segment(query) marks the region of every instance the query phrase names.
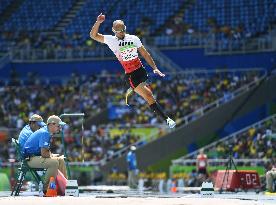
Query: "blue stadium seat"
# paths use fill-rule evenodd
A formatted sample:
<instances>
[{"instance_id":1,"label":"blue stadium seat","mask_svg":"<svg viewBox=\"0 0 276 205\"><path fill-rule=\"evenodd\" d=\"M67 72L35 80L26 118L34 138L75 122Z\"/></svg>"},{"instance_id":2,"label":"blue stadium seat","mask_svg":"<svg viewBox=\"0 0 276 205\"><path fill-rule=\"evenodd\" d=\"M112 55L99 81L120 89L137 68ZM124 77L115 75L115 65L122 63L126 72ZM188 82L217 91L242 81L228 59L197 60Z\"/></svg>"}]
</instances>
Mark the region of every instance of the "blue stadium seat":
<instances>
[{"instance_id":1,"label":"blue stadium seat","mask_svg":"<svg viewBox=\"0 0 276 205\"><path fill-rule=\"evenodd\" d=\"M116 19L121 19L125 21L128 33L134 33L138 27L141 31L146 31L150 36L160 30L170 20L180 13L180 8L184 8L183 19L184 24L195 30L195 32L206 34L214 31L214 24L216 27L216 33L223 32L228 32L220 30L223 27L228 27L228 31L234 31L240 28L242 33L241 38L253 37L267 31L270 23L276 21L276 4L275 0L231 0L227 1L215 0L199 0L195 1L183 0L176 1L166 0L160 0L158 4L154 1L146 1L124 0L118 1L100 0L102 1L87 0L78 12L70 24L63 31L70 37L66 39L58 38L55 43L62 47L72 46L77 47L85 45L86 40L89 39L89 34L91 27L95 20L97 15L101 12L106 15L106 21L101 25L100 32L106 34L113 34L111 30L112 22ZM37 2L37 0L23 1L19 8L4 24L3 31L28 31L28 37L32 37L32 32L38 32L51 30L63 17L77 0L50 0ZM7 38L0 38L1 51L6 51L12 43ZM159 45L172 45L176 43L168 39L164 43L160 38L154 41ZM11 0L1 0L0 13L13 1ZM143 25L143 19L148 18L150 22L148 26ZM75 33L81 36L77 39L72 38ZM199 41L194 39L188 44L193 44ZM183 37L185 43L189 37L185 37L185 33ZM36 47L40 47L41 41L36 44ZM222 39L226 37L218 36L217 39ZM213 24L210 23L211 19L213 20ZM12 37L17 40L16 36ZM172 44L168 44L169 40Z\"/></svg>"},{"instance_id":2,"label":"blue stadium seat","mask_svg":"<svg viewBox=\"0 0 276 205\"><path fill-rule=\"evenodd\" d=\"M23 2L19 9L15 12L13 14L4 24L4 31L17 30L25 30L30 31L39 30L37 31L43 30L47 30L53 27L64 15L72 6L73 0L55 0L39 1L39 3L35 0L29 0ZM2 0L1 3L2 5Z\"/></svg>"},{"instance_id":3,"label":"blue stadium seat","mask_svg":"<svg viewBox=\"0 0 276 205\"><path fill-rule=\"evenodd\" d=\"M12 0L1 0L0 9L0 15L12 2Z\"/></svg>"}]
</instances>

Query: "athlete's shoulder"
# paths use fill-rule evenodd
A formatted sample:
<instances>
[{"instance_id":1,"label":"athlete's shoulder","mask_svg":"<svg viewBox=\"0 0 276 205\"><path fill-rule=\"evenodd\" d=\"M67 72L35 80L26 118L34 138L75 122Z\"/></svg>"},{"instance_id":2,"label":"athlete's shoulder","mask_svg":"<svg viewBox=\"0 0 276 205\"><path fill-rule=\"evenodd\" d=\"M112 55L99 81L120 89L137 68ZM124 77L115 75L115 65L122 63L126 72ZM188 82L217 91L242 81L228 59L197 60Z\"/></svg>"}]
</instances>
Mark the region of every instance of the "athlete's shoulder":
<instances>
[{"instance_id":1,"label":"athlete's shoulder","mask_svg":"<svg viewBox=\"0 0 276 205\"><path fill-rule=\"evenodd\" d=\"M127 37L136 43L134 44L136 44L138 48L142 46L142 43L139 37L135 35L129 35L129 37Z\"/></svg>"},{"instance_id":2,"label":"athlete's shoulder","mask_svg":"<svg viewBox=\"0 0 276 205\"><path fill-rule=\"evenodd\" d=\"M116 39L116 37L112 35L103 35L104 37L104 39Z\"/></svg>"},{"instance_id":3,"label":"athlete's shoulder","mask_svg":"<svg viewBox=\"0 0 276 205\"><path fill-rule=\"evenodd\" d=\"M109 38L117 38L113 35L103 35L104 37Z\"/></svg>"},{"instance_id":4,"label":"athlete's shoulder","mask_svg":"<svg viewBox=\"0 0 276 205\"><path fill-rule=\"evenodd\" d=\"M126 34L124 35L128 38L133 38L137 39L138 37L138 36L130 34Z\"/></svg>"},{"instance_id":5,"label":"athlete's shoulder","mask_svg":"<svg viewBox=\"0 0 276 205\"><path fill-rule=\"evenodd\" d=\"M103 35L104 37L104 43L108 43L106 44L111 43L115 41L116 41L116 37L112 35Z\"/></svg>"}]
</instances>

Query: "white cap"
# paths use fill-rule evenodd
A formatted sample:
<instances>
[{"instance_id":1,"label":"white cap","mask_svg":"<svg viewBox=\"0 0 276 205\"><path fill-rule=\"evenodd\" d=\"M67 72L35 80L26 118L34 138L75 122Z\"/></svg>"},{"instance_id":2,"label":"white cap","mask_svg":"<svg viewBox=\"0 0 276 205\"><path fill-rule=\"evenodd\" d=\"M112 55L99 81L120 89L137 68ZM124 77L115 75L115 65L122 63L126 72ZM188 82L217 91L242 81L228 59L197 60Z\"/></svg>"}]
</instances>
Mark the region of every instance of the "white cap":
<instances>
[{"instance_id":1,"label":"white cap","mask_svg":"<svg viewBox=\"0 0 276 205\"><path fill-rule=\"evenodd\" d=\"M131 146L130 149L130 150L135 151L136 149L136 147L135 146Z\"/></svg>"},{"instance_id":2,"label":"white cap","mask_svg":"<svg viewBox=\"0 0 276 205\"><path fill-rule=\"evenodd\" d=\"M54 115L53 115L49 117L47 121L47 125L51 123L59 124L59 125L63 126L67 123L62 122L62 121L58 116Z\"/></svg>"}]
</instances>

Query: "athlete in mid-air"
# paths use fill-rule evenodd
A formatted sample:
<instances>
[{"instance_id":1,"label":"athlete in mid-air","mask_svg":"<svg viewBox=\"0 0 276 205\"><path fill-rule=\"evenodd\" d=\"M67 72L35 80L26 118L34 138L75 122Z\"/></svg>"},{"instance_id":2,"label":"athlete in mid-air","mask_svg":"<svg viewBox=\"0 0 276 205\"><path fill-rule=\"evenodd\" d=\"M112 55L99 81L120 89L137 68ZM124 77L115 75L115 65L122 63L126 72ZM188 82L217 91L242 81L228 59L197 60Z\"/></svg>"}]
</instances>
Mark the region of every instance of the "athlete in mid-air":
<instances>
[{"instance_id":1,"label":"athlete in mid-air","mask_svg":"<svg viewBox=\"0 0 276 205\"><path fill-rule=\"evenodd\" d=\"M162 77L166 76L157 68L157 67L151 56L147 51L142 44L140 40L137 36L133 35L126 34L126 27L122 20L114 20L112 30L115 36L109 35L103 35L98 33L100 25L105 19L105 15L101 14L97 18L97 19L91 30L90 35L91 38L99 42L107 44L108 46L113 52L122 65L125 71L125 74L128 79L128 83L132 90L138 94L146 100L152 110L161 117L165 120L170 128L174 128L176 124L174 121L165 114L160 106L156 101L153 95L146 82L148 78L147 73L140 60L138 56L138 50L141 55L152 68L154 73Z\"/></svg>"}]
</instances>

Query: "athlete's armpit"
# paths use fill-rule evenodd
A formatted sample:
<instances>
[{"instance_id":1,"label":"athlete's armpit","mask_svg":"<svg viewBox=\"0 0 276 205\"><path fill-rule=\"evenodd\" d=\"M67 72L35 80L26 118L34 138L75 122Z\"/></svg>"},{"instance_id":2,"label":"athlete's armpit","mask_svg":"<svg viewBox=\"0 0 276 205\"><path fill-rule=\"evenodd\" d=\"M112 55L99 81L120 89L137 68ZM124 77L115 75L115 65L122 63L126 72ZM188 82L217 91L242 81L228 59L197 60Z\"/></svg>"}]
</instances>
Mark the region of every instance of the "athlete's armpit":
<instances>
[{"instance_id":1,"label":"athlete's armpit","mask_svg":"<svg viewBox=\"0 0 276 205\"><path fill-rule=\"evenodd\" d=\"M93 37L91 33L90 32L90 37L94 40L95 40L101 43L104 43L104 36L103 35L98 33L94 36Z\"/></svg>"},{"instance_id":2,"label":"athlete's armpit","mask_svg":"<svg viewBox=\"0 0 276 205\"><path fill-rule=\"evenodd\" d=\"M144 59L145 58L149 56L150 55L147 50L146 50L144 46L142 46L138 48L138 50L141 55L141 57L142 55Z\"/></svg>"}]
</instances>

